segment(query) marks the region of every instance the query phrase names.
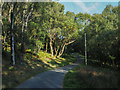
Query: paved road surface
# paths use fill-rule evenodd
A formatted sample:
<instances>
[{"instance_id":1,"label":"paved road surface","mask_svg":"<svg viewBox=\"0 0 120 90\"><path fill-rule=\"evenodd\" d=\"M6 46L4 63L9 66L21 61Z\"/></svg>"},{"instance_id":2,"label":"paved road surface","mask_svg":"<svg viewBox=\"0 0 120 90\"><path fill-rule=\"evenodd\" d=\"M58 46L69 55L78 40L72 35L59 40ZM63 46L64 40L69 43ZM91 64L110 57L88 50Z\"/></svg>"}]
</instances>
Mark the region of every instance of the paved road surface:
<instances>
[{"instance_id":1,"label":"paved road surface","mask_svg":"<svg viewBox=\"0 0 120 90\"><path fill-rule=\"evenodd\" d=\"M31 78L18 86L15 88L62 88L63 84L63 80L65 75L69 70L78 65L79 65L79 62L75 62L77 63L73 63L73 64L62 67L55 69L44 72L32 77L33 78ZM76 57L77 59L80 57Z\"/></svg>"}]
</instances>

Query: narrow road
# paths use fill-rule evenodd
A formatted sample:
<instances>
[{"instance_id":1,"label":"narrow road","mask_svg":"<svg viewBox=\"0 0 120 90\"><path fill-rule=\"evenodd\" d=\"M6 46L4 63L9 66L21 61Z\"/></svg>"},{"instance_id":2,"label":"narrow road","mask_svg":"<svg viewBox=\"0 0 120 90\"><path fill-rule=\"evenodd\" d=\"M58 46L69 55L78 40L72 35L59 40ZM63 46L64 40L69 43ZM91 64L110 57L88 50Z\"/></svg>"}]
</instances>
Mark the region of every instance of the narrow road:
<instances>
[{"instance_id":1,"label":"narrow road","mask_svg":"<svg viewBox=\"0 0 120 90\"><path fill-rule=\"evenodd\" d=\"M76 62L77 63L73 63L73 64L62 67L55 69L44 72L32 77L33 78L31 78L18 86L15 88L62 88L63 84L64 77L67 72L74 67L80 64L79 63L79 62ZM78 58L80 57L76 57L77 59L77 61L78 61Z\"/></svg>"}]
</instances>

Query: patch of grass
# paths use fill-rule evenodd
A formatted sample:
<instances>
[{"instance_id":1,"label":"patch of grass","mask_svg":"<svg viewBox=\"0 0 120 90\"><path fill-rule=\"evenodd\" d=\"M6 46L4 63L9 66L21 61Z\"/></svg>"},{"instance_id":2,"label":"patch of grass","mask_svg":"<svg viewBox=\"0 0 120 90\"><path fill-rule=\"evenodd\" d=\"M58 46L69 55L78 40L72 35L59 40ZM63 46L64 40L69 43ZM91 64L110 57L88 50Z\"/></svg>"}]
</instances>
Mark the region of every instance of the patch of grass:
<instances>
[{"instance_id":1,"label":"patch of grass","mask_svg":"<svg viewBox=\"0 0 120 90\"><path fill-rule=\"evenodd\" d=\"M79 66L74 68L68 72L65 76L64 81L64 86L62 87L67 88L120 88L120 72L111 70L111 69L104 68L100 67L90 66L91 65L86 66L82 64L80 65Z\"/></svg>"},{"instance_id":2,"label":"patch of grass","mask_svg":"<svg viewBox=\"0 0 120 90\"><path fill-rule=\"evenodd\" d=\"M29 51L27 51L26 55L25 53L24 61L22 65L17 64L14 66L10 66L10 57L8 57L4 58L2 66L2 87L5 88L13 88L15 87L26 80L33 76L37 74L48 70L57 68L58 67L64 66L69 64L73 64L71 63L75 62L76 58L71 55L66 55L66 57L65 58L61 58L61 56L59 59L54 57L52 59L51 54L43 52L41 52L37 54L35 54ZM17 61L20 59L16 59Z\"/></svg>"}]
</instances>

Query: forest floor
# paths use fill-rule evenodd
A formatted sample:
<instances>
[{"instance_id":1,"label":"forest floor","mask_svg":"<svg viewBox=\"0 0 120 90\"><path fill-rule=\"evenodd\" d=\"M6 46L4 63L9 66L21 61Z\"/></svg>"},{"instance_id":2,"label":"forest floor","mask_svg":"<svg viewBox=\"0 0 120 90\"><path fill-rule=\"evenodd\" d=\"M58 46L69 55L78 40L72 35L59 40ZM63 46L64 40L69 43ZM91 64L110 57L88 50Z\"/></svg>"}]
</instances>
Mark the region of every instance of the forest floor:
<instances>
[{"instance_id":1,"label":"forest floor","mask_svg":"<svg viewBox=\"0 0 120 90\"><path fill-rule=\"evenodd\" d=\"M60 57L59 59L54 57L51 57L51 54L43 52L38 53L40 54L35 55L31 53L26 53L24 59L24 61L22 65L17 62L18 60L17 58L16 61L17 59L16 64L15 66L11 66L10 63L10 57L8 53L4 54L3 55L4 59L3 57L2 64L2 88L12 88L16 87L20 84L27 80L33 76L38 75L36 74L42 73L49 70L55 69L59 67L63 67L71 64L75 62L76 62L76 57L74 55L70 54L64 54L61 59Z\"/></svg>"}]
</instances>

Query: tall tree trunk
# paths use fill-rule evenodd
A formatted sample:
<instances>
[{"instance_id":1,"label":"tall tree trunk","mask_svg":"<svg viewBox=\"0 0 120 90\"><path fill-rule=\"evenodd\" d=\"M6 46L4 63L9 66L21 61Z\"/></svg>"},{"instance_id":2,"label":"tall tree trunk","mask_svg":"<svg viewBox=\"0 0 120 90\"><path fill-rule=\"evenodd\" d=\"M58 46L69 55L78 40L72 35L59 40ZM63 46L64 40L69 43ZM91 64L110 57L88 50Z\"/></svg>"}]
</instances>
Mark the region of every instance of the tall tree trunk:
<instances>
[{"instance_id":1,"label":"tall tree trunk","mask_svg":"<svg viewBox=\"0 0 120 90\"><path fill-rule=\"evenodd\" d=\"M52 40L51 38L50 40L50 46L51 54L52 58L54 54L53 51Z\"/></svg>"},{"instance_id":2,"label":"tall tree trunk","mask_svg":"<svg viewBox=\"0 0 120 90\"><path fill-rule=\"evenodd\" d=\"M20 55L21 58L20 59L21 65L24 60L25 48L25 43L24 39L25 35L24 34L27 30L27 26L29 18L32 12L33 8L32 8L30 12L29 11L28 16L26 13L27 9L25 10L23 10L23 18L21 19L23 19L22 32L22 37L21 41L22 39L21 44L21 57ZM26 7L27 7L27 6L26 5Z\"/></svg>"},{"instance_id":3,"label":"tall tree trunk","mask_svg":"<svg viewBox=\"0 0 120 90\"><path fill-rule=\"evenodd\" d=\"M0 8L0 72L2 73L2 7L3 3L1 1ZM2 74L0 76L1 83L2 83ZM2 89L2 85L0 87L0 89Z\"/></svg>"},{"instance_id":4,"label":"tall tree trunk","mask_svg":"<svg viewBox=\"0 0 120 90\"><path fill-rule=\"evenodd\" d=\"M21 65L24 60L24 54L25 50L24 45L24 33L25 21L25 9L23 12L23 18L22 16L23 22L22 28L21 41L21 50L20 61Z\"/></svg>"},{"instance_id":5,"label":"tall tree trunk","mask_svg":"<svg viewBox=\"0 0 120 90\"><path fill-rule=\"evenodd\" d=\"M14 12L13 11L15 10L12 10L11 13L11 56L12 64L15 65L15 57L14 44ZM12 6L12 9L14 9L14 3Z\"/></svg>"}]
</instances>

